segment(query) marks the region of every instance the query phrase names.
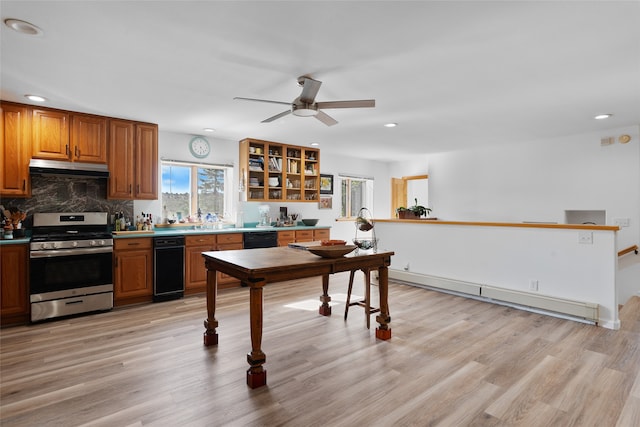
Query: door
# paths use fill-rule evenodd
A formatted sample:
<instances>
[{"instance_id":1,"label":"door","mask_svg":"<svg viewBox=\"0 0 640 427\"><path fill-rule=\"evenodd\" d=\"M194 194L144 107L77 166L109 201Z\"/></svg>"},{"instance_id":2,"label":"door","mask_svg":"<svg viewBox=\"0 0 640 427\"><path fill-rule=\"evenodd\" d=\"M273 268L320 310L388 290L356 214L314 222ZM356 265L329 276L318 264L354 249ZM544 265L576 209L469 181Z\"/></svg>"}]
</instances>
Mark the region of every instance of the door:
<instances>
[{"instance_id":1,"label":"door","mask_svg":"<svg viewBox=\"0 0 640 427\"><path fill-rule=\"evenodd\" d=\"M113 199L131 199L133 195L133 167L134 145L134 125L132 122L119 120L110 120L109 148L109 154L108 158L110 175L108 186L108 198Z\"/></svg>"},{"instance_id":2,"label":"door","mask_svg":"<svg viewBox=\"0 0 640 427\"><path fill-rule=\"evenodd\" d=\"M401 178L391 178L391 217L394 218L396 217L396 209L399 207L407 207L407 189L406 180Z\"/></svg>"},{"instance_id":3,"label":"door","mask_svg":"<svg viewBox=\"0 0 640 427\"><path fill-rule=\"evenodd\" d=\"M0 125L0 194L9 197L21 197L30 196L29 161L31 156L30 151L30 138L31 130L27 107L7 104L1 104Z\"/></svg>"},{"instance_id":4,"label":"door","mask_svg":"<svg viewBox=\"0 0 640 427\"><path fill-rule=\"evenodd\" d=\"M69 114L61 111L52 111L40 109L34 109L32 113L33 145L32 143L33 150L32 154L34 158L69 161L71 151L69 143Z\"/></svg>"},{"instance_id":5,"label":"door","mask_svg":"<svg viewBox=\"0 0 640 427\"><path fill-rule=\"evenodd\" d=\"M107 118L101 117L78 114L73 114L72 120L71 144L73 148L73 160L82 162L107 164Z\"/></svg>"}]
</instances>

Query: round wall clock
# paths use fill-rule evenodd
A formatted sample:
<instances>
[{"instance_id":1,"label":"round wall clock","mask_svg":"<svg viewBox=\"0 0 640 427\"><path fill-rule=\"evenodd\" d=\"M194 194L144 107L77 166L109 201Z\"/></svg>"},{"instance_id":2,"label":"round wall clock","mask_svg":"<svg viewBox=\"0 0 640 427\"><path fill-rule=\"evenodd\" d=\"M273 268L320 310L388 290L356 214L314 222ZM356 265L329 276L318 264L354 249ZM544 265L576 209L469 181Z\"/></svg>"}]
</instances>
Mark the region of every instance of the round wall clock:
<instances>
[{"instance_id":1,"label":"round wall clock","mask_svg":"<svg viewBox=\"0 0 640 427\"><path fill-rule=\"evenodd\" d=\"M207 139L201 136L193 137L189 143L189 148L192 155L197 158L204 158L208 156L210 152L210 145Z\"/></svg>"}]
</instances>

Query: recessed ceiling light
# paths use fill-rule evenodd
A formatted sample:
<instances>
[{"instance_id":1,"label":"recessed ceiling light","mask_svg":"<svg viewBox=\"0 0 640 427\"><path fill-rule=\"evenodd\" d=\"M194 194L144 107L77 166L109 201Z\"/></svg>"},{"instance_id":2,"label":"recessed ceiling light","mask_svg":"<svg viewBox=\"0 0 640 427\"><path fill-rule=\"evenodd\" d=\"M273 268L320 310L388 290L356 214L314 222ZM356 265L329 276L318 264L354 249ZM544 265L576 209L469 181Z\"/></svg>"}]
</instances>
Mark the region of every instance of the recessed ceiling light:
<instances>
[{"instance_id":1,"label":"recessed ceiling light","mask_svg":"<svg viewBox=\"0 0 640 427\"><path fill-rule=\"evenodd\" d=\"M599 120L610 118L613 114L599 114L594 117L594 119Z\"/></svg>"},{"instance_id":2,"label":"recessed ceiling light","mask_svg":"<svg viewBox=\"0 0 640 427\"><path fill-rule=\"evenodd\" d=\"M36 95L30 95L28 94L24 96L31 101L40 102L44 102L47 100L44 97Z\"/></svg>"},{"instance_id":3,"label":"recessed ceiling light","mask_svg":"<svg viewBox=\"0 0 640 427\"><path fill-rule=\"evenodd\" d=\"M317 142L313 142L309 145L314 146L318 146L321 145Z\"/></svg>"},{"instance_id":4,"label":"recessed ceiling light","mask_svg":"<svg viewBox=\"0 0 640 427\"><path fill-rule=\"evenodd\" d=\"M208 132L213 132L216 130L212 128L204 128L203 131Z\"/></svg>"},{"instance_id":5,"label":"recessed ceiling light","mask_svg":"<svg viewBox=\"0 0 640 427\"><path fill-rule=\"evenodd\" d=\"M16 19L5 19L4 23L10 28L17 32L28 35L36 35L38 36L43 34L42 30L36 26L28 22Z\"/></svg>"},{"instance_id":6,"label":"recessed ceiling light","mask_svg":"<svg viewBox=\"0 0 640 427\"><path fill-rule=\"evenodd\" d=\"M390 128L395 127L399 124L395 123L387 123L385 124L384 125L384 126Z\"/></svg>"}]
</instances>

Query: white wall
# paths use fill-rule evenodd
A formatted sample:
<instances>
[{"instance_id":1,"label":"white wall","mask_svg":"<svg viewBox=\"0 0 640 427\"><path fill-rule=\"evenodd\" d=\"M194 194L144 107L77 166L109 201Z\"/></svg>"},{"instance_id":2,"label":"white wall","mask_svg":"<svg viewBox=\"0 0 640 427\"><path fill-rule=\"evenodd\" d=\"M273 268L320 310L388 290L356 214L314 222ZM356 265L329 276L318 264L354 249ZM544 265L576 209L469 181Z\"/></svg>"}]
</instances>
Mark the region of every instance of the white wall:
<instances>
[{"instance_id":1,"label":"white wall","mask_svg":"<svg viewBox=\"0 0 640 427\"><path fill-rule=\"evenodd\" d=\"M640 243L640 154L639 127L611 129L605 133L592 133L523 144L509 145L430 155L422 161L422 167L417 162L393 164L390 168L390 176L429 173L429 205L433 210L432 215L445 220L510 222L535 221L564 223L564 210L606 210L607 225L614 225L615 218L630 218L630 226L621 228L617 235L618 249ZM618 274L618 303L622 304L634 295L640 295L640 257L630 254L620 259ZM630 134L633 140L626 144L616 143L609 146L600 146L600 137L623 135Z\"/></svg>"}]
</instances>

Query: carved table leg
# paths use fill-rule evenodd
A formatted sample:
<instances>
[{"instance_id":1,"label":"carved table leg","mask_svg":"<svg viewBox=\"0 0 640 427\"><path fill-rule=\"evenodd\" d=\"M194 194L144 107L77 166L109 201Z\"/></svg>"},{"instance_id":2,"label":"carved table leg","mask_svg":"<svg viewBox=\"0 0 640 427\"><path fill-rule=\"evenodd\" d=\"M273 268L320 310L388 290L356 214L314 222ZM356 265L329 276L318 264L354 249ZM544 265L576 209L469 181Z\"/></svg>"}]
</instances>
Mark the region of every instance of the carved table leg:
<instances>
[{"instance_id":1,"label":"carved table leg","mask_svg":"<svg viewBox=\"0 0 640 427\"><path fill-rule=\"evenodd\" d=\"M376 330L376 338L383 340L387 340L391 338L391 328L389 327L390 319L388 303L388 266L383 266L378 269L379 279L379 288L380 312L376 319L380 326Z\"/></svg>"},{"instance_id":2,"label":"carved table leg","mask_svg":"<svg viewBox=\"0 0 640 427\"><path fill-rule=\"evenodd\" d=\"M328 294L329 279L329 275L323 275L322 278L323 295L319 297L322 303L319 309L319 314L325 316L331 316L331 307L329 304L331 298Z\"/></svg>"},{"instance_id":3,"label":"carved table leg","mask_svg":"<svg viewBox=\"0 0 640 427\"><path fill-rule=\"evenodd\" d=\"M217 271L207 269L207 318L204 322L205 329L204 338L204 345L207 346L218 345L218 336L216 329L218 326L218 322L215 318L215 314L217 294Z\"/></svg>"},{"instance_id":4,"label":"carved table leg","mask_svg":"<svg viewBox=\"0 0 640 427\"><path fill-rule=\"evenodd\" d=\"M263 366L266 360L266 356L261 347L263 323L263 291L264 281L258 281L260 282L250 283L250 322L252 350L247 356L247 361L251 367L247 371L247 385L252 389L266 385L266 371Z\"/></svg>"}]
</instances>

